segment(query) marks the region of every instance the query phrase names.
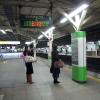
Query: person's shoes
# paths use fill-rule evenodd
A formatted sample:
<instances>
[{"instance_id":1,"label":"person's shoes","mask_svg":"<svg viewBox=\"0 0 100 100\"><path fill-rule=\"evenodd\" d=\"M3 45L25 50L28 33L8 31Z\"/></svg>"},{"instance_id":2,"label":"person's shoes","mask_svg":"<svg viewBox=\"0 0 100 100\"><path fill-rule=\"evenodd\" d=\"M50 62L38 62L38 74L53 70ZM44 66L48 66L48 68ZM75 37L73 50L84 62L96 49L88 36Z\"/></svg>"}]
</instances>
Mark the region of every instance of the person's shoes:
<instances>
[{"instance_id":1,"label":"person's shoes","mask_svg":"<svg viewBox=\"0 0 100 100\"><path fill-rule=\"evenodd\" d=\"M29 83L29 81L26 81L26 83Z\"/></svg>"},{"instance_id":2,"label":"person's shoes","mask_svg":"<svg viewBox=\"0 0 100 100\"><path fill-rule=\"evenodd\" d=\"M58 80L57 83L60 83Z\"/></svg>"},{"instance_id":3,"label":"person's shoes","mask_svg":"<svg viewBox=\"0 0 100 100\"><path fill-rule=\"evenodd\" d=\"M35 82L29 82L29 84L33 84Z\"/></svg>"},{"instance_id":4,"label":"person's shoes","mask_svg":"<svg viewBox=\"0 0 100 100\"><path fill-rule=\"evenodd\" d=\"M57 81L54 81L54 84L59 84L61 82Z\"/></svg>"}]
</instances>

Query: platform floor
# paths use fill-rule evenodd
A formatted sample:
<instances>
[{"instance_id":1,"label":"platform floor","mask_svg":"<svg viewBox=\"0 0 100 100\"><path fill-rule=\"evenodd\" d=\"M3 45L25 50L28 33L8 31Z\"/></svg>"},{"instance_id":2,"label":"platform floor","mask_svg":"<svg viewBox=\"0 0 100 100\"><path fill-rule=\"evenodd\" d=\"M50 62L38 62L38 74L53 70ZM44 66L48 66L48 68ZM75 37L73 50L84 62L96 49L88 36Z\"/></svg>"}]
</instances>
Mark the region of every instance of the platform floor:
<instances>
[{"instance_id":1,"label":"platform floor","mask_svg":"<svg viewBox=\"0 0 100 100\"><path fill-rule=\"evenodd\" d=\"M53 81L52 76L49 72L49 66L47 60L39 58L37 62L33 64L34 72L33 76L33 80L35 83L31 85L30 84L26 84L25 79L25 67L24 63L22 59L10 60L4 63L0 62L0 97L1 95L0 100L100 100L100 83L90 79L88 79L87 83L83 84L79 84L73 81L72 82L71 75L71 71L66 70L66 68L62 69L61 72L59 80L62 82L58 85L54 85L52 81Z\"/></svg>"}]
</instances>

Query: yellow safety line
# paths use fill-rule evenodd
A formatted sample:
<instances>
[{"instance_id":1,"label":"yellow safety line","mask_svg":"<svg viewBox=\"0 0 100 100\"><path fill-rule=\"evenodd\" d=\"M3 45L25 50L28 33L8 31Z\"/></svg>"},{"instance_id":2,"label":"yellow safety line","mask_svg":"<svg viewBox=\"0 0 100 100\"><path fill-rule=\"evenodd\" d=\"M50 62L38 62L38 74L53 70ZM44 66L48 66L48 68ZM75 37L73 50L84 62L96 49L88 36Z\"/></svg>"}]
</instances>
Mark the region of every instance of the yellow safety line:
<instances>
[{"instance_id":1,"label":"yellow safety line","mask_svg":"<svg viewBox=\"0 0 100 100\"><path fill-rule=\"evenodd\" d=\"M100 79L97 78L89 75L88 78L89 79L96 81L96 82L100 83ZM64 71L65 70L71 71L71 69L67 67L64 67Z\"/></svg>"},{"instance_id":2,"label":"yellow safety line","mask_svg":"<svg viewBox=\"0 0 100 100\"><path fill-rule=\"evenodd\" d=\"M100 83L100 79L98 79L92 76L88 76L88 78L97 82Z\"/></svg>"}]
</instances>

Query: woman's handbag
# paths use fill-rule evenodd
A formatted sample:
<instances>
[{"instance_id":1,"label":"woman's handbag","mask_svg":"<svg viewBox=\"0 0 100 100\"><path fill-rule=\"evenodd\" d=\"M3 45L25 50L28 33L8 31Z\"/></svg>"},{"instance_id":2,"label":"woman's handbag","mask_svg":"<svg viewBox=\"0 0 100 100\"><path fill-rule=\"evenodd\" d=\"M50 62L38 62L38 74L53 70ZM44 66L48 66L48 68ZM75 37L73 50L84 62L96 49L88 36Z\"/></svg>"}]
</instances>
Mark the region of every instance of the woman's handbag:
<instances>
[{"instance_id":1,"label":"woman's handbag","mask_svg":"<svg viewBox=\"0 0 100 100\"><path fill-rule=\"evenodd\" d=\"M64 64L62 60L60 58L59 60L54 62L54 67L57 68L63 68Z\"/></svg>"},{"instance_id":2,"label":"woman's handbag","mask_svg":"<svg viewBox=\"0 0 100 100\"><path fill-rule=\"evenodd\" d=\"M24 60L25 60L26 63L31 62L35 62L36 60L34 57L30 56L25 56Z\"/></svg>"}]
</instances>

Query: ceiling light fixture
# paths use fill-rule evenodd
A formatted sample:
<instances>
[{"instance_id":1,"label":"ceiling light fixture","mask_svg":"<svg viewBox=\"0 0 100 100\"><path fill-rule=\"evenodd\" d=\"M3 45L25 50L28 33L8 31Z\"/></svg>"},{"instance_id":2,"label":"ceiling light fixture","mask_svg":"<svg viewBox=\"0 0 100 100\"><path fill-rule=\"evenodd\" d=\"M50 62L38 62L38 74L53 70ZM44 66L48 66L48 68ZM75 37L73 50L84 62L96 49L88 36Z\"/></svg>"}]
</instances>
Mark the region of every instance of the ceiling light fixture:
<instances>
[{"instance_id":1,"label":"ceiling light fixture","mask_svg":"<svg viewBox=\"0 0 100 100\"><path fill-rule=\"evenodd\" d=\"M82 11L86 9L89 5L88 4L84 4L82 5L75 10L69 14L69 18L70 16L71 18L78 14ZM60 23L64 23L68 20L65 18L64 18L60 21Z\"/></svg>"},{"instance_id":2,"label":"ceiling light fixture","mask_svg":"<svg viewBox=\"0 0 100 100\"><path fill-rule=\"evenodd\" d=\"M39 39L43 38L43 36L47 37L48 39L48 35L47 34L51 32L51 31L55 29L55 26L50 27L47 31L44 32L40 32L44 35L41 35L37 38Z\"/></svg>"},{"instance_id":3,"label":"ceiling light fixture","mask_svg":"<svg viewBox=\"0 0 100 100\"><path fill-rule=\"evenodd\" d=\"M53 26L49 28L45 33L46 34L55 29L55 26Z\"/></svg>"},{"instance_id":4,"label":"ceiling light fixture","mask_svg":"<svg viewBox=\"0 0 100 100\"><path fill-rule=\"evenodd\" d=\"M43 38L43 35L41 35L37 38L39 39Z\"/></svg>"},{"instance_id":5,"label":"ceiling light fixture","mask_svg":"<svg viewBox=\"0 0 100 100\"><path fill-rule=\"evenodd\" d=\"M44 34L42 35L49 39L53 31L53 30L57 27L54 26L50 27L47 31L43 32L40 33Z\"/></svg>"},{"instance_id":6,"label":"ceiling light fixture","mask_svg":"<svg viewBox=\"0 0 100 100\"><path fill-rule=\"evenodd\" d=\"M6 33L4 30L0 30L3 34L7 34Z\"/></svg>"},{"instance_id":7,"label":"ceiling light fixture","mask_svg":"<svg viewBox=\"0 0 100 100\"><path fill-rule=\"evenodd\" d=\"M13 34L13 30L11 29L7 29L4 31L12 32Z\"/></svg>"},{"instance_id":8,"label":"ceiling light fixture","mask_svg":"<svg viewBox=\"0 0 100 100\"><path fill-rule=\"evenodd\" d=\"M0 44L10 44L15 45L20 44L20 41L0 41Z\"/></svg>"},{"instance_id":9,"label":"ceiling light fixture","mask_svg":"<svg viewBox=\"0 0 100 100\"><path fill-rule=\"evenodd\" d=\"M25 44L30 45L32 43L30 42L25 42Z\"/></svg>"}]
</instances>

